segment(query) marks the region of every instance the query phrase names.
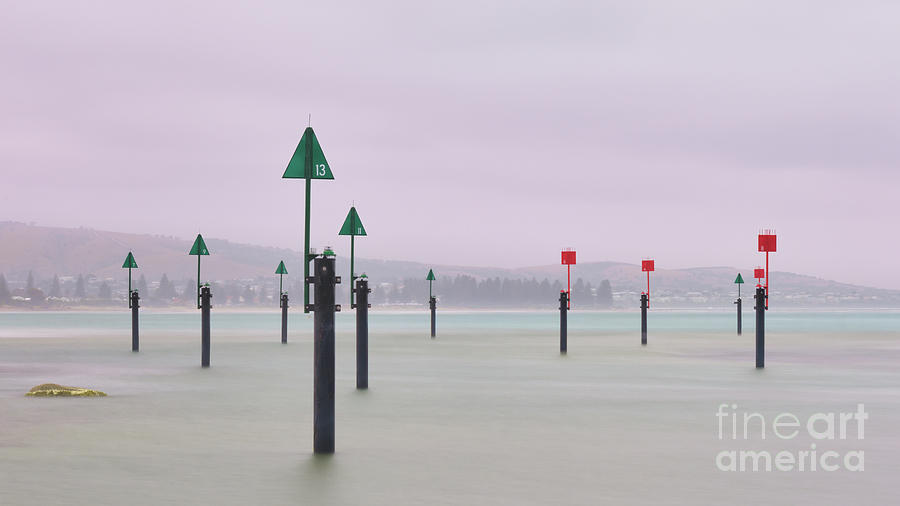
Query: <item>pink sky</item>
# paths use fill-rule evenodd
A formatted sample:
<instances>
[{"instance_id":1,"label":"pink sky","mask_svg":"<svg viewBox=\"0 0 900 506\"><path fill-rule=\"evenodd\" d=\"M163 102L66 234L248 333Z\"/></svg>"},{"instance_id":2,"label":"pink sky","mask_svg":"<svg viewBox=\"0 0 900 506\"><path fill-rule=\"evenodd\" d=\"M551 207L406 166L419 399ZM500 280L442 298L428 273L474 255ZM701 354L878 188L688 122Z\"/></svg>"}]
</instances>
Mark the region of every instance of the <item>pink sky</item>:
<instances>
[{"instance_id":1,"label":"pink sky","mask_svg":"<svg viewBox=\"0 0 900 506\"><path fill-rule=\"evenodd\" d=\"M470 265L523 266L558 262L560 247L575 246L580 261L656 259L658 268L721 265L748 268L764 261L755 249L758 228L777 228L780 250L772 259L772 268L881 287L900 287L894 257L898 245L896 199L900 153L900 6L887 2L708 2L453 2L437 8L423 3L286 3L155 2L141 6L110 2L7 2L0 17L0 168L3 184L0 219L190 237L197 233L243 242L299 248L302 243L303 182L280 179L309 115L337 179L313 182L313 245L349 250L349 240L335 235L354 200L370 236L357 242L358 256Z\"/></svg>"}]
</instances>

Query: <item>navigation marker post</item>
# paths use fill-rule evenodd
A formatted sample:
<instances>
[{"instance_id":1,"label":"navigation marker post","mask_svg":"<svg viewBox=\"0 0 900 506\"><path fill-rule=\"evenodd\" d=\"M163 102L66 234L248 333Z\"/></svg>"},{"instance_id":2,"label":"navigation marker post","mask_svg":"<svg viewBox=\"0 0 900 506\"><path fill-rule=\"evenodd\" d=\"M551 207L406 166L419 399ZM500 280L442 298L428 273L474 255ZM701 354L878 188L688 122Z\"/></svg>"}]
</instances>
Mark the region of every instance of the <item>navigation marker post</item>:
<instances>
[{"instance_id":1,"label":"navigation marker post","mask_svg":"<svg viewBox=\"0 0 900 506\"><path fill-rule=\"evenodd\" d=\"M655 271L655 261L650 259L644 259L641 264L642 272L647 272L647 290L641 294L641 345L647 345L647 311L650 306L650 272Z\"/></svg>"},{"instance_id":2,"label":"navigation marker post","mask_svg":"<svg viewBox=\"0 0 900 506\"><path fill-rule=\"evenodd\" d=\"M188 255L195 255L198 257L197 270L197 308L201 310L201 294L200 265L201 256L208 256L209 252L204 240L199 232Z\"/></svg>"},{"instance_id":3,"label":"navigation marker post","mask_svg":"<svg viewBox=\"0 0 900 506\"><path fill-rule=\"evenodd\" d=\"M560 354L567 354L567 326L568 296L568 292L561 290L559 299L560 305Z\"/></svg>"},{"instance_id":4,"label":"navigation marker post","mask_svg":"<svg viewBox=\"0 0 900 506\"><path fill-rule=\"evenodd\" d=\"M281 178L288 178L305 179L305 221L303 259L304 271L304 313L308 313L310 309L309 298L309 264L318 256L310 250L310 216L311 180L316 179L334 180L333 174L315 134L311 127L307 127L304 132Z\"/></svg>"},{"instance_id":5,"label":"navigation marker post","mask_svg":"<svg viewBox=\"0 0 900 506\"><path fill-rule=\"evenodd\" d=\"M314 454L334 454L335 444L335 312L340 310L340 305L335 305L335 285L341 282L340 277L335 275L335 253L327 246L322 255L314 258L314 277L306 280L316 285L314 295L314 306L309 308L314 312L314 404L313 408L314 434Z\"/></svg>"},{"instance_id":6,"label":"navigation marker post","mask_svg":"<svg viewBox=\"0 0 900 506\"><path fill-rule=\"evenodd\" d=\"M576 265L576 251L571 248L564 248L561 253L561 264L567 266L567 290L561 291L560 296L560 354L567 354L567 313L571 306L570 275L571 265Z\"/></svg>"},{"instance_id":7,"label":"navigation marker post","mask_svg":"<svg viewBox=\"0 0 900 506\"><path fill-rule=\"evenodd\" d=\"M371 306L368 302L368 295L371 291L368 287L368 281L367 276L364 272L356 282L354 289L356 293L356 301L355 305L356 311L357 335L357 389L368 389L368 310Z\"/></svg>"},{"instance_id":8,"label":"navigation marker post","mask_svg":"<svg viewBox=\"0 0 900 506\"><path fill-rule=\"evenodd\" d=\"M733 303L737 305L737 335L742 335L742 301L740 292L741 286L744 282L744 280L739 272L734 282L738 287L738 299Z\"/></svg>"},{"instance_id":9,"label":"navigation marker post","mask_svg":"<svg viewBox=\"0 0 900 506\"><path fill-rule=\"evenodd\" d=\"M201 364L204 368L209 367L210 357L210 321L211 299L212 295L210 289L209 284L202 285L200 280L201 278L200 262L202 256L209 256L209 251L202 236L199 232L188 255L194 255L198 257L197 270L197 306L201 311Z\"/></svg>"},{"instance_id":10,"label":"navigation marker post","mask_svg":"<svg viewBox=\"0 0 900 506\"><path fill-rule=\"evenodd\" d=\"M289 274L282 259L279 264L275 272L275 273L279 275L279 305L281 309L281 340L282 344L287 344L288 304L288 294L283 291L283 274Z\"/></svg>"},{"instance_id":11,"label":"navigation marker post","mask_svg":"<svg viewBox=\"0 0 900 506\"><path fill-rule=\"evenodd\" d=\"M777 237L773 230L766 229L758 235L758 252L765 252L766 259L765 270L765 284L764 284L766 300L765 309L768 310L769 282L770 275L769 270L769 252L776 252Z\"/></svg>"},{"instance_id":12,"label":"navigation marker post","mask_svg":"<svg viewBox=\"0 0 900 506\"><path fill-rule=\"evenodd\" d=\"M761 351L764 345L765 299L765 295L762 283L762 278L766 277L765 269L761 267L754 268L754 276L757 280L756 289L754 297L755 303L754 308L756 325L755 329L756 333L756 367L764 367L764 353Z\"/></svg>"},{"instance_id":13,"label":"navigation marker post","mask_svg":"<svg viewBox=\"0 0 900 506\"><path fill-rule=\"evenodd\" d=\"M350 235L351 239L350 269L351 279L351 285L350 296L351 307L354 307L354 292L357 277L354 270L355 248L355 236L367 236L366 232L357 212L355 206L352 206L338 234L344 236Z\"/></svg>"},{"instance_id":14,"label":"navigation marker post","mask_svg":"<svg viewBox=\"0 0 900 506\"><path fill-rule=\"evenodd\" d=\"M760 278L759 274L764 274L765 280L765 285L758 283L755 296L756 302L755 308L756 312L756 368L764 368L765 356L765 313L768 309L769 289L769 253L777 251L777 239L774 230L766 230L760 232L758 236L758 251L766 253L766 265L764 271L760 272L763 269L755 269L755 277Z\"/></svg>"},{"instance_id":15,"label":"navigation marker post","mask_svg":"<svg viewBox=\"0 0 900 506\"><path fill-rule=\"evenodd\" d=\"M432 269L429 269L426 279L429 283L429 302L431 318L431 338L435 338L436 334L436 298L432 294L432 282L436 279Z\"/></svg>"},{"instance_id":16,"label":"navigation marker post","mask_svg":"<svg viewBox=\"0 0 900 506\"><path fill-rule=\"evenodd\" d=\"M201 288L201 366L207 369L210 365L210 326L211 292L208 283Z\"/></svg>"},{"instance_id":17,"label":"navigation marker post","mask_svg":"<svg viewBox=\"0 0 900 506\"><path fill-rule=\"evenodd\" d=\"M368 301L368 280L365 274L358 278L355 274L355 237L367 235L355 206L351 206L338 235L349 235L351 239L350 268L350 293L351 309L356 309L357 372L357 389L368 389L368 309L370 305Z\"/></svg>"},{"instance_id":18,"label":"navigation marker post","mask_svg":"<svg viewBox=\"0 0 900 506\"><path fill-rule=\"evenodd\" d=\"M139 296L137 291L132 289L132 269L138 266L131 251L130 250L121 268L128 268L128 295L129 307L132 311L132 352L139 352L139 317L138 313L139 303Z\"/></svg>"},{"instance_id":19,"label":"navigation marker post","mask_svg":"<svg viewBox=\"0 0 900 506\"><path fill-rule=\"evenodd\" d=\"M566 248L562 250L561 257L561 264L567 266L567 287L566 291L567 297L568 302L567 309L571 309L570 271L571 265L576 265L576 251L571 248Z\"/></svg>"}]
</instances>

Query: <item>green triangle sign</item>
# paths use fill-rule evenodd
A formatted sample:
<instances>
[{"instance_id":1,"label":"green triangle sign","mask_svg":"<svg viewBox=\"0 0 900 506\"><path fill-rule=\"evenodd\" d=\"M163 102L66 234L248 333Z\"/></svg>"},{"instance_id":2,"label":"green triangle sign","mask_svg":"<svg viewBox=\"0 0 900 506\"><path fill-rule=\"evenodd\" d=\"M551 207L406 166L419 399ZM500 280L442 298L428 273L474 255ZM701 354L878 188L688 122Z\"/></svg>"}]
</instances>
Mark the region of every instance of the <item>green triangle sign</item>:
<instances>
[{"instance_id":1,"label":"green triangle sign","mask_svg":"<svg viewBox=\"0 0 900 506\"><path fill-rule=\"evenodd\" d=\"M122 267L123 268L138 268L138 266L136 262L132 253L133 252L129 252Z\"/></svg>"},{"instance_id":2,"label":"green triangle sign","mask_svg":"<svg viewBox=\"0 0 900 506\"><path fill-rule=\"evenodd\" d=\"M288 274L288 272L285 266L283 261L281 261L278 266L276 271L274 272L277 274Z\"/></svg>"},{"instance_id":3,"label":"green triangle sign","mask_svg":"<svg viewBox=\"0 0 900 506\"><path fill-rule=\"evenodd\" d=\"M736 284L743 284L744 282L744 281L740 273L739 273L737 277L734 282Z\"/></svg>"},{"instance_id":4,"label":"green triangle sign","mask_svg":"<svg viewBox=\"0 0 900 506\"><path fill-rule=\"evenodd\" d=\"M188 255L209 255L208 249L203 239L201 234L198 234Z\"/></svg>"},{"instance_id":5,"label":"green triangle sign","mask_svg":"<svg viewBox=\"0 0 900 506\"><path fill-rule=\"evenodd\" d=\"M364 227L354 206L351 208L340 230L339 235L361 236L365 236L367 235Z\"/></svg>"},{"instance_id":6,"label":"green triangle sign","mask_svg":"<svg viewBox=\"0 0 900 506\"><path fill-rule=\"evenodd\" d=\"M426 278L426 280L432 281L435 280L435 277L432 269L429 269L429 272Z\"/></svg>"},{"instance_id":7,"label":"green triangle sign","mask_svg":"<svg viewBox=\"0 0 900 506\"><path fill-rule=\"evenodd\" d=\"M307 127L304 132L298 145L294 152L284 173L282 178L321 179L334 179L332 172L314 132L311 127Z\"/></svg>"}]
</instances>

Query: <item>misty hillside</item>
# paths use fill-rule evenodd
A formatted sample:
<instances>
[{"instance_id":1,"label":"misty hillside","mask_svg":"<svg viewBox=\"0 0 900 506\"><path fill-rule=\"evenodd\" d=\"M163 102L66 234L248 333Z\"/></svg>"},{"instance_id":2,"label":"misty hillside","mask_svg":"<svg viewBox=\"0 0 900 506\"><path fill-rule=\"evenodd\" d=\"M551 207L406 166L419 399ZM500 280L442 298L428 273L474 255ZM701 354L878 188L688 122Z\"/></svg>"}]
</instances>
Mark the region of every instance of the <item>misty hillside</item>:
<instances>
[{"instance_id":1,"label":"misty hillside","mask_svg":"<svg viewBox=\"0 0 900 506\"><path fill-rule=\"evenodd\" d=\"M193 240L172 237L101 231L84 228L75 229L46 227L10 222L0 222L0 271L12 286L23 284L30 271L36 278L46 280L56 275L70 278L83 275L106 281L121 291L127 278L121 266L128 251L133 251L140 268L135 275L144 275L148 281L158 280L164 273L179 288L196 276L196 258L187 255ZM565 283L565 269L558 264L514 269L423 264L419 262L357 258L357 273L367 272L374 287L384 284L396 287L423 282L429 268L433 268L438 278L436 289L458 276L471 276L474 282L495 279L548 281L552 283ZM270 287L275 278L274 271L280 260L285 260L291 284L300 279L302 271L299 251L235 243L224 239L204 237L211 254L202 259L204 281L265 280ZM652 274L652 288L655 302L664 306L726 306L737 293L733 281L738 271L736 267L700 267L685 269L660 269ZM858 286L797 274L772 271L772 295L790 305L900 307L900 292ZM573 267L572 283L579 278L595 287L608 279L616 306L631 306L644 286L645 276L638 265L613 262L592 262ZM744 300L752 298L752 267L740 269L746 282L743 288ZM338 272L345 276L348 268L342 249L338 248Z\"/></svg>"}]
</instances>

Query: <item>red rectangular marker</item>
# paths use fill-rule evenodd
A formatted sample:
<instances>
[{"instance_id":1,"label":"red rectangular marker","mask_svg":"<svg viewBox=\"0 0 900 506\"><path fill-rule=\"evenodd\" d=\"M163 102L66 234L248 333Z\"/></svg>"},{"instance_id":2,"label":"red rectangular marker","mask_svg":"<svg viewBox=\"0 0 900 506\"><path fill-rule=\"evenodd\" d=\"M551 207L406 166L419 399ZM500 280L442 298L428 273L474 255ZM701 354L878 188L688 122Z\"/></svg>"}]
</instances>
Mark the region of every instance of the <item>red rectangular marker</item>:
<instances>
[{"instance_id":1,"label":"red rectangular marker","mask_svg":"<svg viewBox=\"0 0 900 506\"><path fill-rule=\"evenodd\" d=\"M776 252L776 243L777 243L775 234L758 234L758 252Z\"/></svg>"}]
</instances>

